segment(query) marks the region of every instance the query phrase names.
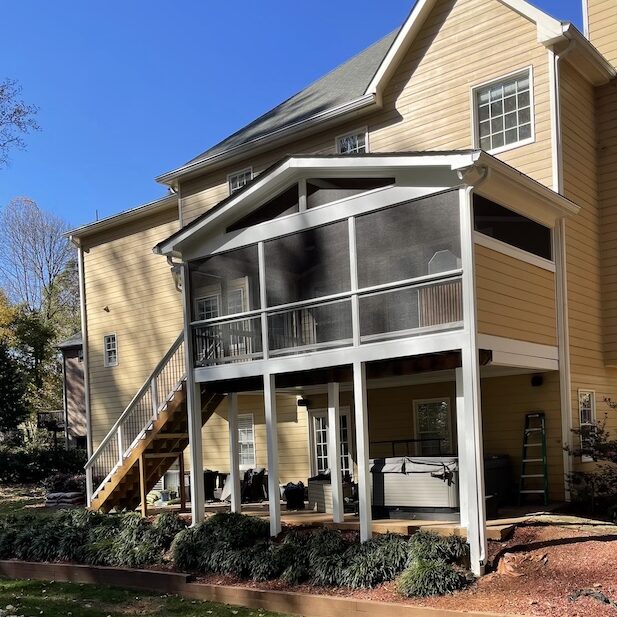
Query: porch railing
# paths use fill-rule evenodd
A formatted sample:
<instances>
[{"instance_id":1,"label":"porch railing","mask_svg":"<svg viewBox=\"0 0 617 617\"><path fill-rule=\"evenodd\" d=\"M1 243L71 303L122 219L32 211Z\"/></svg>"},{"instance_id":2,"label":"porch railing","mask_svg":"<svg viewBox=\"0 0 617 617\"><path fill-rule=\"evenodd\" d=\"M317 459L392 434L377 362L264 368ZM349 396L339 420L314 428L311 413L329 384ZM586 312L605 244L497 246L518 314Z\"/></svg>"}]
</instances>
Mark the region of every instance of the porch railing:
<instances>
[{"instance_id":1,"label":"porch railing","mask_svg":"<svg viewBox=\"0 0 617 617\"><path fill-rule=\"evenodd\" d=\"M184 349L184 335L181 333L136 394L88 461L85 466L86 472L88 504L92 501L135 446L144 436L177 391L181 388L186 376Z\"/></svg>"}]
</instances>

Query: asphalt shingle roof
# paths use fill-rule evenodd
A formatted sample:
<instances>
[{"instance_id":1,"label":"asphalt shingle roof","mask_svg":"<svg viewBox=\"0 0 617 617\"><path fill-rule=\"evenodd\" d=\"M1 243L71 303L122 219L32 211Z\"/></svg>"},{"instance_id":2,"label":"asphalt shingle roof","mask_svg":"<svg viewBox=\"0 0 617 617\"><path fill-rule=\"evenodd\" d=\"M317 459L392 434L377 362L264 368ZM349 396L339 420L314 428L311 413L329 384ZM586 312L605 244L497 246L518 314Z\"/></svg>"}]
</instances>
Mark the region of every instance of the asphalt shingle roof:
<instances>
[{"instance_id":1,"label":"asphalt shingle roof","mask_svg":"<svg viewBox=\"0 0 617 617\"><path fill-rule=\"evenodd\" d=\"M362 97L398 33L396 30L332 71L309 86L222 141L188 162L187 165L209 159L229 150L253 141L271 133L306 120L320 113L353 101Z\"/></svg>"}]
</instances>

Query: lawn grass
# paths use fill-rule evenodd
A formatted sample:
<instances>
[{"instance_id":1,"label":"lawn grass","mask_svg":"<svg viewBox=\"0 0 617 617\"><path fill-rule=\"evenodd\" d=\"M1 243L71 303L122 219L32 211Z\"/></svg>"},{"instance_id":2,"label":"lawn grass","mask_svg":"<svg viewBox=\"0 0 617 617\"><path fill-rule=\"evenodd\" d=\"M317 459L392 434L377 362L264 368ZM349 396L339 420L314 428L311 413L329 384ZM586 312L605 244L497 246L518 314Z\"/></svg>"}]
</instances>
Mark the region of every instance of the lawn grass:
<instances>
[{"instance_id":1,"label":"lawn grass","mask_svg":"<svg viewBox=\"0 0 617 617\"><path fill-rule=\"evenodd\" d=\"M140 615L146 617L180 616L185 617L286 617L279 614L256 609L249 609L213 603L188 600L176 596L156 595L143 592L81 584L63 583L53 583L34 581L0 579L0 609L5 609L9 605L15 608L8 613L26 617L33 617L41 615L45 617L119 617L129 615Z\"/></svg>"},{"instance_id":2,"label":"lawn grass","mask_svg":"<svg viewBox=\"0 0 617 617\"><path fill-rule=\"evenodd\" d=\"M35 514L48 515L50 511L44 508L44 493L41 488L24 485L0 485L0 516L16 514Z\"/></svg>"}]
</instances>

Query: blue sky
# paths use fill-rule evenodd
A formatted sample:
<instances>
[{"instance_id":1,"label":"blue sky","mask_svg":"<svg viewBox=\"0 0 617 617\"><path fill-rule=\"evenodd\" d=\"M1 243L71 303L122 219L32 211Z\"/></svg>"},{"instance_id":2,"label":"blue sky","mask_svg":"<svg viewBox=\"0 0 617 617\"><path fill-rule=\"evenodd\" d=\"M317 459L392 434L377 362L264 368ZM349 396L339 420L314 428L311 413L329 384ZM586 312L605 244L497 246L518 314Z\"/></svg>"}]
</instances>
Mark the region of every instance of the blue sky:
<instances>
[{"instance_id":1,"label":"blue sky","mask_svg":"<svg viewBox=\"0 0 617 617\"><path fill-rule=\"evenodd\" d=\"M76 225L124 210L164 195L164 188L153 181L156 175L177 167L399 26L412 8L412 0L241 0L222 2L211 0L109 0L102 2L22 0L2 3L2 21L16 27L4 28L0 43L0 79L8 77L21 81L25 100L40 107L41 132L28 137L28 150L13 153L11 167L0 170L0 208L15 196L27 196ZM538 0L536 4L559 18L570 20L581 27L580 0Z\"/></svg>"}]
</instances>

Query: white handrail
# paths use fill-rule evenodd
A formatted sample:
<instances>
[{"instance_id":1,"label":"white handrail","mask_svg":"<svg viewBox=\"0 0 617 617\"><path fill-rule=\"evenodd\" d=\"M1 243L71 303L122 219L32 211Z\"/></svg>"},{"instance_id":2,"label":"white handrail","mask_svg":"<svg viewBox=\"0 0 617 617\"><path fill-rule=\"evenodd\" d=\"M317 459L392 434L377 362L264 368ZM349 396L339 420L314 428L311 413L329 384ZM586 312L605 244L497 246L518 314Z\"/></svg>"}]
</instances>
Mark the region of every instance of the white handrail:
<instances>
[{"instance_id":1,"label":"white handrail","mask_svg":"<svg viewBox=\"0 0 617 617\"><path fill-rule=\"evenodd\" d=\"M109 431L96 450L85 465L87 475L88 499L88 504L117 468L122 464L126 452L130 451L135 443L144 433L156 418L160 410L176 392L186 376L184 364L184 354L180 353L176 360L177 364L171 364L172 361L184 343L184 335L182 332L159 362ZM139 433L125 440L124 428L132 418L133 414L140 411L139 406L149 392L151 393L150 408L146 419L142 423ZM107 472L105 479L95 488L93 484L93 468L97 461L106 456L109 460L103 473ZM159 397L157 380L163 375L165 370L170 365L172 372L175 368L177 374L170 375L169 391L163 393L165 398ZM105 453L108 447L112 450L117 447L118 452ZM132 421L140 421L139 416Z\"/></svg>"}]
</instances>

